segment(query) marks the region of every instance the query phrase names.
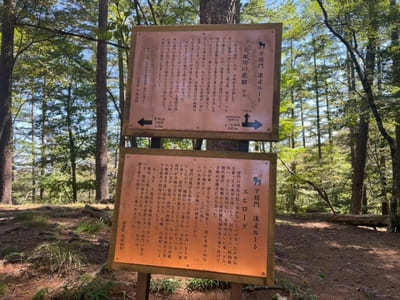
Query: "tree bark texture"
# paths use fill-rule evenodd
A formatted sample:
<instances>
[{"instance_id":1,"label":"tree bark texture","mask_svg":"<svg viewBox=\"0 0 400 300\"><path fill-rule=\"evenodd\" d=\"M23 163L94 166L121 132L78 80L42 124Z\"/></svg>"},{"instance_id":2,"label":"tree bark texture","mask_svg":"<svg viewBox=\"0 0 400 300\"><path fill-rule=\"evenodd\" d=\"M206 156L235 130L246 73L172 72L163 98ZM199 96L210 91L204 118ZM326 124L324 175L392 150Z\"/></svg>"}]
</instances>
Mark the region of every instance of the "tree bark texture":
<instances>
[{"instance_id":1,"label":"tree bark texture","mask_svg":"<svg viewBox=\"0 0 400 300\"><path fill-rule=\"evenodd\" d=\"M314 71L315 91L316 106L317 112L317 138L318 154L319 164L322 158L321 141L320 116L320 111L319 90L319 81L317 65L316 58L316 50L317 52L316 46L316 42L314 38L313 39L313 57Z\"/></svg>"},{"instance_id":2,"label":"tree bark texture","mask_svg":"<svg viewBox=\"0 0 400 300\"><path fill-rule=\"evenodd\" d=\"M238 8L240 1L232 0L200 0L200 24L235 24L240 20L240 16L236 15L241 11ZM236 141L226 140L207 140L207 150L215 150L236 151L240 151L240 142Z\"/></svg>"},{"instance_id":3,"label":"tree bark texture","mask_svg":"<svg viewBox=\"0 0 400 300\"><path fill-rule=\"evenodd\" d=\"M108 6L108 0L99 0L99 22L98 26L99 32L99 40L97 43L97 61L96 84L96 117L97 125L96 148L96 202L106 202L108 199L108 174L107 165L108 161L107 148L107 120L108 116L107 101L107 45L105 39L107 28Z\"/></svg>"},{"instance_id":4,"label":"tree bark texture","mask_svg":"<svg viewBox=\"0 0 400 300\"><path fill-rule=\"evenodd\" d=\"M363 197L364 186L365 170L367 155L367 147L369 131L369 125L370 117L368 101L362 100L360 106L360 116L355 148L355 153L353 169L352 186L351 211L352 214L358 214L361 212ZM374 73L375 66L377 43L375 32L377 31L375 4L369 1L369 12L371 23L372 31L369 35L368 39L366 57L366 78L371 86L373 85L375 71Z\"/></svg>"},{"instance_id":5,"label":"tree bark texture","mask_svg":"<svg viewBox=\"0 0 400 300\"><path fill-rule=\"evenodd\" d=\"M234 0L200 0L200 24L232 24L239 23L238 8L238 1Z\"/></svg>"},{"instance_id":6,"label":"tree bark texture","mask_svg":"<svg viewBox=\"0 0 400 300\"><path fill-rule=\"evenodd\" d=\"M43 82L42 103L41 108L42 112L41 119L41 156L40 171L40 175L42 178L44 177L46 172L45 173L47 163L46 148L46 136L47 132L46 127L47 103L46 96L47 98L46 87L46 77L44 77ZM44 188L41 184L39 191L40 202L44 202L45 192Z\"/></svg>"},{"instance_id":7,"label":"tree bark texture","mask_svg":"<svg viewBox=\"0 0 400 300\"><path fill-rule=\"evenodd\" d=\"M35 203L36 199L36 156L35 135L35 112L34 99L32 96L31 107L31 151L32 159L31 164L32 164L31 168L32 184L32 191L31 189L32 194L31 197L32 203Z\"/></svg>"},{"instance_id":8,"label":"tree bark texture","mask_svg":"<svg viewBox=\"0 0 400 300\"><path fill-rule=\"evenodd\" d=\"M14 0L4 0L2 10L3 13L1 17L2 22L1 29L2 37L1 43L0 66L0 203L7 204L12 204L12 170L13 138L12 115L11 109L12 105L12 76L14 61L13 53L14 43L15 13L14 15L15 5Z\"/></svg>"},{"instance_id":9,"label":"tree bark texture","mask_svg":"<svg viewBox=\"0 0 400 300\"><path fill-rule=\"evenodd\" d=\"M77 196L77 187L76 164L76 158L77 154L74 135L72 125L72 103L73 105L72 96L72 84L68 87L67 108L67 114L66 118L68 131L69 145L69 154L71 169L71 175L72 195L72 199L75 204L78 201Z\"/></svg>"},{"instance_id":10,"label":"tree bark texture","mask_svg":"<svg viewBox=\"0 0 400 300\"><path fill-rule=\"evenodd\" d=\"M395 232L400 232L400 112L398 109L397 112L395 122L395 141L394 139L395 146L391 147L392 169L393 176L392 195L390 203L390 214L391 220L390 231ZM398 89L400 88L400 60L399 45L400 47L399 34L400 26L396 22L392 29L391 35L393 56L392 58L393 62L392 76L393 80L393 86ZM391 0L390 4L391 4L394 19L399 19L400 17L398 4L396 0ZM400 102L400 92L398 90L394 97Z\"/></svg>"}]
</instances>

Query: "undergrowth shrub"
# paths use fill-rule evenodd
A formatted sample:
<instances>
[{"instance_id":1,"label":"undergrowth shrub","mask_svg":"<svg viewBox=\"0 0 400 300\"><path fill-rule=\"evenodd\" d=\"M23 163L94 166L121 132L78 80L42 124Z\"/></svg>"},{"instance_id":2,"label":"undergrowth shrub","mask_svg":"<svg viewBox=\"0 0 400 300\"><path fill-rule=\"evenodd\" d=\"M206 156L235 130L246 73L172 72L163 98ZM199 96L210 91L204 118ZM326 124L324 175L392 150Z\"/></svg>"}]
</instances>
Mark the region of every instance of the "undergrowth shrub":
<instances>
[{"instance_id":1,"label":"undergrowth shrub","mask_svg":"<svg viewBox=\"0 0 400 300\"><path fill-rule=\"evenodd\" d=\"M22 212L15 215L15 221L16 221L24 225L31 227L44 227L49 225L48 222L48 218L42 215L33 213L34 212Z\"/></svg>"},{"instance_id":2,"label":"undergrowth shrub","mask_svg":"<svg viewBox=\"0 0 400 300\"><path fill-rule=\"evenodd\" d=\"M0 297L4 296L6 295L8 291L8 287L5 281L1 278L0 279Z\"/></svg>"},{"instance_id":3,"label":"undergrowth shrub","mask_svg":"<svg viewBox=\"0 0 400 300\"><path fill-rule=\"evenodd\" d=\"M186 285L186 289L190 292L197 291L204 291L218 289L227 289L231 287L230 283L228 282L221 281L217 280L201 279L197 278L193 278L188 281Z\"/></svg>"},{"instance_id":4,"label":"undergrowth shrub","mask_svg":"<svg viewBox=\"0 0 400 300\"><path fill-rule=\"evenodd\" d=\"M28 259L34 268L38 270L43 272L47 272L52 274L56 273L60 274L64 274L68 273L72 271L79 270L84 264L84 260L82 256L73 248L69 245L61 242L55 242L53 243L46 243L39 246L34 250L32 254Z\"/></svg>"},{"instance_id":5,"label":"undergrowth shrub","mask_svg":"<svg viewBox=\"0 0 400 300\"><path fill-rule=\"evenodd\" d=\"M99 219L87 221L83 221L78 224L74 231L79 234L79 233L83 233L94 234L96 233L105 227L105 223L104 223L103 219L99 218Z\"/></svg>"},{"instance_id":6,"label":"undergrowth shrub","mask_svg":"<svg viewBox=\"0 0 400 300\"><path fill-rule=\"evenodd\" d=\"M174 279L164 279L160 280L158 279L153 280L153 278L150 283L150 291L151 293L160 294L165 296L173 294L181 285L181 281Z\"/></svg>"},{"instance_id":7,"label":"undergrowth shrub","mask_svg":"<svg viewBox=\"0 0 400 300\"><path fill-rule=\"evenodd\" d=\"M70 288L64 287L63 290L51 297L51 299L56 300L78 300L82 299L87 300L104 300L111 299L111 296L114 285L112 281L105 280L100 278L92 278L88 276L78 287Z\"/></svg>"}]
</instances>

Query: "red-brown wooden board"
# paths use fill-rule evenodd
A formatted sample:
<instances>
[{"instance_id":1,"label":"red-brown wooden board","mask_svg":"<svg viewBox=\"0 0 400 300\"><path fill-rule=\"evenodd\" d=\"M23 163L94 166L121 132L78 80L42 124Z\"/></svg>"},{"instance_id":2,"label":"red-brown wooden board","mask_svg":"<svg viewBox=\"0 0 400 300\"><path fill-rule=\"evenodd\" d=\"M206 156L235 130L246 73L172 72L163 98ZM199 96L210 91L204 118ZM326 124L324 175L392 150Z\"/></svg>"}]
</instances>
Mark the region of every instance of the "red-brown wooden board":
<instances>
[{"instance_id":1,"label":"red-brown wooden board","mask_svg":"<svg viewBox=\"0 0 400 300\"><path fill-rule=\"evenodd\" d=\"M111 266L122 267L130 266L137 271L150 270L154 273L165 273L223 279L239 282L248 282L260 284L269 282L273 276L272 270L273 262L272 244L273 240L273 223L276 159L274 155L255 154L153 150L125 150L121 155L122 163L120 167L119 181L114 228L114 238L110 260Z\"/></svg>"},{"instance_id":2,"label":"red-brown wooden board","mask_svg":"<svg viewBox=\"0 0 400 300\"><path fill-rule=\"evenodd\" d=\"M278 136L281 24L259 24L255 25L218 25L135 27L133 32L127 100L125 115L124 135L171 137L184 137L265 140L277 140Z\"/></svg>"}]
</instances>

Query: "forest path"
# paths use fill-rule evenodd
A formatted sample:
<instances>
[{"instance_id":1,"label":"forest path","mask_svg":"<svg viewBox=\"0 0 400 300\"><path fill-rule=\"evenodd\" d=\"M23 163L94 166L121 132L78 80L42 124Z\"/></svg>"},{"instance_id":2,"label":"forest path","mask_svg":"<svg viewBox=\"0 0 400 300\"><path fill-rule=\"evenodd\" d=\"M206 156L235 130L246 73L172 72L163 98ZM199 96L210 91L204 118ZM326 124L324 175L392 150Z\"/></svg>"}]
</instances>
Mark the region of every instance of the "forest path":
<instances>
[{"instance_id":1,"label":"forest path","mask_svg":"<svg viewBox=\"0 0 400 300\"><path fill-rule=\"evenodd\" d=\"M108 272L98 272L106 259L111 230L109 226L87 214L82 206L17 206L15 207L0 207L0 299L30 299L41 290L44 297L36 299L70 299L78 294L108 292L112 299L134 299L136 274L124 271ZM398 287L400 280L400 235L358 227L324 222L308 221L286 217L278 217L276 227L275 256L277 289L256 289L247 287L242 299L270 299L278 294L293 299L400 299ZM182 285L167 299L229 299L229 290L216 290L204 293L200 292L188 292L184 287L189 279L175 277ZM106 216L112 215L112 209L108 206L98 206ZM166 299L164 295L152 294L150 299ZM161 280L169 277L156 274L153 278ZM46 255L58 258L46 261ZM113 285L106 285L111 280Z\"/></svg>"}]
</instances>

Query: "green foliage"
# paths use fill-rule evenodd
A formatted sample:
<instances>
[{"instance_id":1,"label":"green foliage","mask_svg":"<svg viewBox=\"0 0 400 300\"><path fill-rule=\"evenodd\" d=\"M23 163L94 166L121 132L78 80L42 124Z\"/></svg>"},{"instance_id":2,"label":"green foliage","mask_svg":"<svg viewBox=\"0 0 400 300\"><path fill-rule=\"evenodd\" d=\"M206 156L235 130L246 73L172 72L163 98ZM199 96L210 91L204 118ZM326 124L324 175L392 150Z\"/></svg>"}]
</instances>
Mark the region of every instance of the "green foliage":
<instances>
[{"instance_id":1,"label":"green foliage","mask_svg":"<svg viewBox=\"0 0 400 300\"><path fill-rule=\"evenodd\" d=\"M84 263L84 259L78 251L69 245L65 243L61 242L55 242L53 243L46 243L39 246L34 250L32 254L28 259L29 262L32 263L33 268L41 272L44 272L52 274L67 274L76 270L80 270Z\"/></svg>"},{"instance_id":2,"label":"green foliage","mask_svg":"<svg viewBox=\"0 0 400 300\"><path fill-rule=\"evenodd\" d=\"M26 255L22 252L11 252L4 256L4 260L9 263L23 263L26 258Z\"/></svg>"},{"instance_id":3,"label":"green foliage","mask_svg":"<svg viewBox=\"0 0 400 300\"><path fill-rule=\"evenodd\" d=\"M32 227L44 227L49 225L48 222L48 218L42 215L32 212L23 212L16 215L15 220L20 223L27 226Z\"/></svg>"},{"instance_id":4,"label":"green foliage","mask_svg":"<svg viewBox=\"0 0 400 300\"><path fill-rule=\"evenodd\" d=\"M313 295L311 290L307 288L300 287L296 285L289 280L285 279L279 279L277 285L278 286L290 292L290 295L296 299L303 300L317 300L317 296Z\"/></svg>"},{"instance_id":5,"label":"green foliage","mask_svg":"<svg viewBox=\"0 0 400 300\"><path fill-rule=\"evenodd\" d=\"M48 299L48 296L49 292L48 288L43 288L41 289L37 292L36 293L33 297L32 300L44 300Z\"/></svg>"},{"instance_id":6,"label":"green foliage","mask_svg":"<svg viewBox=\"0 0 400 300\"><path fill-rule=\"evenodd\" d=\"M100 278L93 278L90 276L86 276L78 287L72 288L64 287L64 289L52 297L53 300L77 300L81 299L92 300L106 300L111 299L111 295L114 284L112 281L105 280Z\"/></svg>"},{"instance_id":7,"label":"green foliage","mask_svg":"<svg viewBox=\"0 0 400 300\"><path fill-rule=\"evenodd\" d=\"M0 259L3 259L8 255L12 253L18 252L19 250L13 246L9 246L7 245L0 248Z\"/></svg>"},{"instance_id":8,"label":"green foliage","mask_svg":"<svg viewBox=\"0 0 400 300\"><path fill-rule=\"evenodd\" d=\"M0 296L5 296L8 292L8 286L6 282L0 277Z\"/></svg>"},{"instance_id":9,"label":"green foliage","mask_svg":"<svg viewBox=\"0 0 400 300\"><path fill-rule=\"evenodd\" d=\"M152 279L150 283L150 289L151 293L154 293L163 295L167 296L172 294L181 286L181 282L180 281L175 279L170 278L168 279Z\"/></svg>"},{"instance_id":10,"label":"green foliage","mask_svg":"<svg viewBox=\"0 0 400 300\"><path fill-rule=\"evenodd\" d=\"M190 292L197 291L204 291L218 289L229 289L231 286L230 282L226 282L217 280L202 279L194 278L188 281L186 285L186 289Z\"/></svg>"},{"instance_id":11,"label":"green foliage","mask_svg":"<svg viewBox=\"0 0 400 300\"><path fill-rule=\"evenodd\" d=\"M99 218L100 219L93 220L83 221L79 223L75 230L76 233L81 233L94 234L101 230L105 227L105 223L104 223L103 219Z\"/></svg>"}]
</instances>

